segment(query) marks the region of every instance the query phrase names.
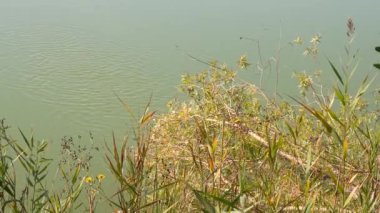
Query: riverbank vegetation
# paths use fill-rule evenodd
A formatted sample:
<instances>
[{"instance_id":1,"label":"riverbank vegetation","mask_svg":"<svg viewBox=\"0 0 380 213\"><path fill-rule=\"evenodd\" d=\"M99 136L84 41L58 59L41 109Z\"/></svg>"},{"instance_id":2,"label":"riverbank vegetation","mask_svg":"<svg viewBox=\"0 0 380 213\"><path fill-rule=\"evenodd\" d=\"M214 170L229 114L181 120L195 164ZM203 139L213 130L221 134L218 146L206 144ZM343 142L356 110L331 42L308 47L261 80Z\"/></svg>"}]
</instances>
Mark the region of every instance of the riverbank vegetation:
<instances>
[{"instance_id":1,"label":"riverbank vegetation","mask_svg":"<svg viewBox=\"0 0 380 213\"><path fill-rule=\"evenodd\" d=\"M193 75L183 75L181 89L187 97L184 101L174 100L168 103L168 112L158 115L147 106L140 118L135 117L137 126L132 136L120 141L113 137L107 144L107 149L103 151L110 173L93 176L88 174L88 164L93 147L86 149L76 147L72 138L63 138L62 143L62 154L66 160L59 165L63 186L62 190L50 190L45 181L52 161L46 152L47 142L26 137L20 129L23 141L14 140L8 133L8 127L3 119L0 124L0 202L1 212L73 212L80 211L95 212L100 197L117 212L314 212L373 212L380 208L380 141L379 108L380 92L374 76L364 76L359 86L352 86L352 78L358 78L356 56L347 49L347 62L339 66L328 60L331 74L337 81L332 85L323 85L319 78L321 74L307 71L294 73L301 95L285 96L269 94L257 86L238 78L237 74L252 66L246 56L241 56L235 68L216 62L207 62L208 69ZM317 57L321 36L317 34L305 49L304 57ZM107 194L101 185L105 180L117 184L117 190ZM348 21L348 32L349 44L353 39L354 29ZM294 45L303 45L301 36L292 41ZM18 167L23 169L24 176L16 175ZM25 185L20 184L22 178L26 178ZM128 106L120 99L128 111ZM87 200L79 199L83 195Z\"/></svg>"}]
</instances>

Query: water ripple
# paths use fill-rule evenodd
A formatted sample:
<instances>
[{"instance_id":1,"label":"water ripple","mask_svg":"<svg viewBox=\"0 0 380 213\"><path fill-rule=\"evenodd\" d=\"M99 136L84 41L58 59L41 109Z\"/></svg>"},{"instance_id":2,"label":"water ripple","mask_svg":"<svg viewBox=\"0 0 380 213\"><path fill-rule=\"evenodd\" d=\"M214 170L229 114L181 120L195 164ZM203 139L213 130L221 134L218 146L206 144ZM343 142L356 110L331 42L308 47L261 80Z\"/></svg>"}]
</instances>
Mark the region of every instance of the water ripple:
<instances>
[{"instance_id":1,"label":"water ripple","mask_svg":"<svg viewBox=\"0 0 380 213\"><path fill-rule=\"evenodd\" d=\"M52 109L50 113L52 118L62 118L79 126L90 126L96 129L103 128L106 124L99 118L113 118L119 116L115 111L119 110L120 106L114 94L115 92L129 98L136 99L141 99L140 94L144 93L144 83L151 77L145 68L145 63L151 55L152 49L136 47L129 45L123 46L102 40L80 30L60 27L36 26L32 28L24 27L0 30L0 62L3 66L0 70L0 83L10 89L25 93L29 97L50 105Z\"/></svg>"}]
</instances>

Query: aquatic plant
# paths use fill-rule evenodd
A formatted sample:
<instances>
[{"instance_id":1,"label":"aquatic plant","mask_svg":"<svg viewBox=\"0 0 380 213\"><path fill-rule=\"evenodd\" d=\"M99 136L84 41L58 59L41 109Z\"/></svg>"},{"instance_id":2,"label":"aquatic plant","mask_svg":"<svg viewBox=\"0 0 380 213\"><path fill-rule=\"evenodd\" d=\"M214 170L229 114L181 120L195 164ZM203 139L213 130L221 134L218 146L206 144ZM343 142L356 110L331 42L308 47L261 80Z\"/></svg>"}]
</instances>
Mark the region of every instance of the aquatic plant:
<instances>
[{"instance_id":1,"label":"aquatic plant","mask_svg":"<svg viewBox=\"0 0 380 213\"><path fill-rule=\"evenodd\" d=\"M8 136L6 131L9 127L5 125L4 120L1 120L0 133L1 151L0 155L1 163L0 167L1 169L1 179L0 183L1 193L0 201L2 213L10 209L15 212L41 212L46 204L47 200L48 190L44 181L46 179L48 170L47 170L51 160L45 157L45 152L47 145L47 141L35 141L33 135L29 140L20 129L20 132L25 146L23 146L13 139ZM15 163L20 162L26 176L22 175L20 176L25 178L25 184L18 184L17 175L18 171L15 170ZM7 153L13 151L15 156L13 157ZM22 190L20 194L18 192L18 187L22 187Z\"/></svg>"},{"instance_id":2,"label":"aquatic plant","mask_svg":"<svg viewBox=\"0 0 380 213\"><path fill-rule=\"evenodd\" d=\"M70 212L90 210L95 209L95 200L97 193L89 193L93 191L92 185L88 185L90 179L93 180L93 178L89 176L89 172L91 165L91 161L93 157L99 149L95 143L91 131L89 135L90 142L89 146L82 143L82 136L72 137L64 136L61 140L60 158L57 159L57 169L55 177L58 181L50 191L48 198L49 202L45 209L47 212ZM89 202L82 201L86 198ZM93 189L98 189L99 187L95 188Z\"/></svg>"}]
</instances>

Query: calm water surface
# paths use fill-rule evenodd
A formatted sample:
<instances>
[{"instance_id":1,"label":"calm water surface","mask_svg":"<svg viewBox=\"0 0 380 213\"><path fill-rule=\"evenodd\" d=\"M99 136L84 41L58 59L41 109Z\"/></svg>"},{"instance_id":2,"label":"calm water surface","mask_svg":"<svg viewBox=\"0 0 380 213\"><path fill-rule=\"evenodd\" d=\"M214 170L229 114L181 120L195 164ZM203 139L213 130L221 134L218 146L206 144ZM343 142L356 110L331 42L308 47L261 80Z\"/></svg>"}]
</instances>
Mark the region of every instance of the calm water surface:
<instances>
[{"instance_id":1,"label":"calm water surface","mask_svg":"<svg viewBox=\"0 0 380 213\"><path fill-rule=\"evenodd\" d=\"M234 65L240 54L246 54L255 63L258 57L256 45L250 41L238 39L242 36L260 40L263 57L269 57L275 54L279 41L284 46L298 35L303 36L306 43L314 33L321 33L323 37L321 47L323 54L333 58L343 53L346 28L345 23L348 17L353 17L358 29L356 43L360 48L361 63L367 71L372 61L378 59L372 49L375 45L380 43L380 28L378 27L380 3L376 0L358 1L304 1L298 0L293 2L244 0L240 1L185 1L165 0L161 1L99 0L72 0L58 1L47 0L23 1L0 1L0 116L8 119L11 124L26 129L32 128L46 137L55 140L66 134L82 134L91 130L101 137L109 134L113 130L123 134L128 126L127 116L117 100L116 95L127 101L138 112L153 93L153 108L163 110L166 101L177 95L177 87L181 73L200 71L204 66L188 57L185 52L205 60L216 59ZM325 60L314 62L301 56L302 50L287 46L281 56L281 81L280 86L290 92L294 92L297 84L291 77L293 70L302 70L308 67L324 67ZM257 82L258 74L253 71L244 75L250 81ZM273 83L274 75L268 74L264 82Z\"/></svg>"}]
</instances>

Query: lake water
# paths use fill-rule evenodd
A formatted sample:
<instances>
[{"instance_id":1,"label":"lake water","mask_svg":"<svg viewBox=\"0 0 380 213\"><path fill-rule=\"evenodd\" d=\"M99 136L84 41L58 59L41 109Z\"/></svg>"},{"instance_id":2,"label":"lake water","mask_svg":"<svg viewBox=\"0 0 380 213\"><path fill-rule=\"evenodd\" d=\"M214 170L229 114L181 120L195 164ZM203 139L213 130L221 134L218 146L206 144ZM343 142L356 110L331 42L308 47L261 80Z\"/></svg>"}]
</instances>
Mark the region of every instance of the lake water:
<instances>
[{"instance_id":1,"label":"lake water","mask_svg":"<svg viewBox=\"0 0 380 213\"><path fill-rule=\"evenodd\" d=\"M355 0L337 1L316 0L312 1L298 0L289 1L225 0L214 1L196 0L187 1L173 0L23 0L0 0L0 117L5 117L10 125L21 128L28 133L32 129L39 138L46 138L51 142L53 149L59 149L60 139L65 135L87 135L90 130L99 142L108 141L113 130L120 137L126 133L131 126L130 119L118 100L117 96L126 101L138 114L152 95L152 108L164 112L166 102L179 94L177 86L180 82L180 76L185 73L194 73L207 67L192 59L188 54L206 61L216 59L234 66L240 55L246 54L251 63L255 65L259 58L257 45L244 37L260 41L262 57L267 58L275 55L280 42L281 47L280 78L279 86L281 93L296 94L297 84L291 73L295 71L322 69L327 76L331 73L326 64L326 57L330 58L338 64L347 42L346 33L346 22L349 17L353 18L356 28L354 47L359 49L360 73L373 73L372 63L380 61L380 56L375 53L374 47L380 44L380 0L359 1ZM306 45L316 33L322 34L321 55L317 60L302 55L303 49L288 44L297 36L303 37ZM240 76L249 82L258 83L260 76L253 65L253 70L247 71ZM269 90L273 89L276 74L272 71L264 75L263 87Z\"/></svg>"},{"instance_id":2,"label":"lake water","mask_svg":"<svg viewBox=\"0 0 380 213\"><path fill-rule=\"evenodd\" d=\"M318 33L322 34L321 50L323 55L334 59L344 54L346 23L348 16L353 18L357 28L355 44L360 48L361 64L367 71L378 58L372 48L380 43L380 28L378 24L379 19L380 1L375 0L359 1L310 1L298 0L286 3L281 1L232 0L210 1L189 1L167 0L158 1L104 0L76 0L54 1L50 0L20 1L8 1L2 0L0 6L0 116L7 118L9 123L27 130L34 129L36 133L50 139L56 140L66 134L86 134L90 130L101 137L110 134L112 130L124 135L129 123L127 116L116 97L118 95L136 110L137 115L152 93L153 97L153 108L163 110L167 100L178 95L177 86L183 73L201 71L205 66L191 59L186 53L207 61L214 59L234 65L241 54L247 54L252 63L257 63L258 57L256 45L248 40L239 40L241 36L260 40L263 57L275 56L279 41L285 46L298 35L302 36L307 43L314 34ZM325 63L324 56L316 63L302 56L303 50L288 46L282 50L281 59L280 86L293 93L296 88L296 81L290 77L293 71L318 66L323 67ZM244 76L250 81L255 82L259 76L253 72ZM274 82L275 75L269 73L263 82L269 84Z\"/></svg>"}]
</instances>

